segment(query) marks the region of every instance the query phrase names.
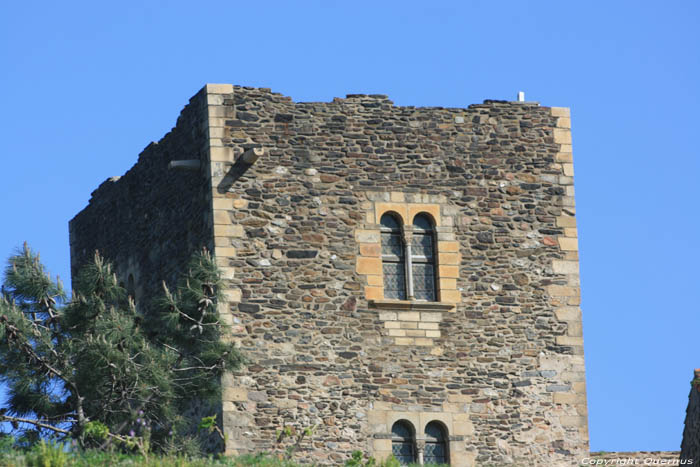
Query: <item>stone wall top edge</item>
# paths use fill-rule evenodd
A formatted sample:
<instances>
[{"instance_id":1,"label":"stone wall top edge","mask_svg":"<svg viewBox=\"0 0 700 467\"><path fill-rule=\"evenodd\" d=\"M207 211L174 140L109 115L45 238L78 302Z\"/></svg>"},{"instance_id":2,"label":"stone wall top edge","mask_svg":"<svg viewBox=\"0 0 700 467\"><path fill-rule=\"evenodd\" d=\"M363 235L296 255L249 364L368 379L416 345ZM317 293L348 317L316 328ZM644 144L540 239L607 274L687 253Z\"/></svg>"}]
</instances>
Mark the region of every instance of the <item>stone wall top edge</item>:
<instances>
[{"instance_id":1,"label":"stone wall top edge","mask_svg":"<svg viewBox=\"0 0 700 467\"><path fill-rule=\"evenodd\" d=\"M175 126L161 137L158 141L151 141L139 152L135 163L121 175L107 177L95 190L91 192L91 196L86 206L80 211L69 221L69 225L77 218L97 200L104 197L108 198L116 192L124 185L126 180L136 167L143 163L145 159L149 158L151 153L157 154L158 152L169 139L173 137L173 133L181 126L188 126L181 118L190 111L201 112L202 117L206 116L204 107L200 108L200 101L206 94L206 86L192 97L180 112L176 120Z\"/></svg>"},{"instance_id":2,"label":"stone wall top edge","mask_svg":"<svg viewBox=\"0 0 700 467\"><path fill-rule=\"evenodd\" d=\"M515 101L495 99L486 99L481 103L476 103L470 104L465 107L425 106L395 106L392 100L385 94L369 93L358 93L346 94L345 98L337 97L330 101L294 101L292 97L283 94L278 92L273 92L271 88L247 86L232 84L221 84L207 83L192 99L196 98L200 93L217 94L227 94L239 92L254 92L261 93L283 98L296 105L320 105L350 103L365 100L378 100L397 108L410 108L430 110L463 111L468 109L498 106L511 107L550 109L550 106L541 106L538 101Z\"/></svg>"}]
</instances>

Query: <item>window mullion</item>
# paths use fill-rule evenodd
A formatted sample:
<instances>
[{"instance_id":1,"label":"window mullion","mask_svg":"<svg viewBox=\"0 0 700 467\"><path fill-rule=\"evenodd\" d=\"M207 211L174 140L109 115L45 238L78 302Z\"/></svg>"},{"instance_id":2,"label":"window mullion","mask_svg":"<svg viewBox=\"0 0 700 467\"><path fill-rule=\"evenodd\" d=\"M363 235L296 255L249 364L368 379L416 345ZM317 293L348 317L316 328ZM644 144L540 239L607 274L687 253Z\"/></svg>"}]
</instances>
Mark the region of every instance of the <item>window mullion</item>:
<instances>
[{"instance_id":1,"label":"window mullion","mask_svg":"<svg viewBox=\"0 0 700 467\"><path fill-rule=\"evenodd\" d=\"M407 300L414 300L414 286L413 282L412 259L412 249L411 245L412 241L412 232L404 226L404 232L403 239L405 247L405 262L407 293Z\"/></svg>"}]
</instances>

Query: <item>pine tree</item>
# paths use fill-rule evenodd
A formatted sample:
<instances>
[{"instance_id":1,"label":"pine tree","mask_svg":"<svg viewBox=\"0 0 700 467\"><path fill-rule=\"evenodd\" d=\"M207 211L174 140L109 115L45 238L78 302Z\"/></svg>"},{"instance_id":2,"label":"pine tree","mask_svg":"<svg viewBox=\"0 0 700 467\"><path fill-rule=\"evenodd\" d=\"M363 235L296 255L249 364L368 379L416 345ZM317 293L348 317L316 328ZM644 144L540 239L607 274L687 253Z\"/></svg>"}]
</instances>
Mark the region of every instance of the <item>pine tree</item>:
<instances>
[{"instance_id":1,"label":"pine tree","mask_svg":"<svg viewBox=\"0 0 700 467\"><path fill-rule=\"evenodd\" d=\"M143 441L144 437L134 437L134 424L138 421L152 448L163 450L167 445L178 444L178 434L190 431L187 426L200 420L185 420L181 415L193 399L216 400L220 395L220 378L224 371L236 369L243 363L233 344L222 339L226 330L217 312L216 304L222 293L221 279L214 263L206 250L192 258L186 274L172 293L163 282L163 297L155 302L148 313L141 313L119 283L110 264L96 253L93 262L82 269L75 281L72 297L68 299L59 280L52 281L38 258L25 244L23 251L9 259L0 300L0 377L9 389L8 405L0 410L0 421L6 421L30 443L47 436L76 439L82 446L134 446L133 439Z\"/></svg>"}]
</instances>

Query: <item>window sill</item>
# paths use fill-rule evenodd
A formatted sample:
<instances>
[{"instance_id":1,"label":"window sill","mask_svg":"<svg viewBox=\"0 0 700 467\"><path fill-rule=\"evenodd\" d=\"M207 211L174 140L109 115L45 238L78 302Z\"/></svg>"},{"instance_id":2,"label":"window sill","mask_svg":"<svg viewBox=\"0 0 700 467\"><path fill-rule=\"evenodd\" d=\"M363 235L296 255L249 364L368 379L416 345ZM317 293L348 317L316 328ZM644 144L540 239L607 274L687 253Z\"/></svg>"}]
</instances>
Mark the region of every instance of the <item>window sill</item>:
<instances>
[{"instance_id":1,"label":"window sill","mask_svg":"<svg viewBox=\"0 0 700 467\"><path fill-rule=\"evenodd\" d=\"M378 309L398 311L424 311L428 312L432 311L437 312L454 310L455 304L436 302L401 300L369 300L368 303L369 307Z\"/></svg>"}]
</instances>

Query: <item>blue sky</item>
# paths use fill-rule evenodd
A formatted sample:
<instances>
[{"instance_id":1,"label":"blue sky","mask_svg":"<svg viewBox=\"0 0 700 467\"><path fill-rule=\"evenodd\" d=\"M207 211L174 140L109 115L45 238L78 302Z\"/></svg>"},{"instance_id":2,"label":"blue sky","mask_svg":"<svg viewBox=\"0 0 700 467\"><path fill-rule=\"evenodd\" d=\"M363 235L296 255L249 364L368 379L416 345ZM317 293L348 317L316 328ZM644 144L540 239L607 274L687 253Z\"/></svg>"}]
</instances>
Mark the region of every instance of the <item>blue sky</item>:
<instances>
[{"instance_id":1,"label":"blue sky","mask_svg":"<svg viewBox=\"0 0 700 467\"><path fill-rule=\"evenodd\" d=\"M5 2L0 9L0 88L3 92L0 114L0 198L3 208L0 232L0 257L6 257L25 240L40 251L47 268L69 283L68 221L86 205L92 191L107 177L124 174L135 162L140 150L169 131L187 100L207 82L269 87L298 101L325 101L350 93L387 93L397 105L464 107L488 99L514 100L518 91L545 106L571 106L579 235L591 449L596 450L679 450L692 368L700 367L699 326L700 297L697 268L700 263L697 204L700 199L700 166L696 138L700 125L700 3L696 1L545 1L355 2L207 2L164 1L114 2Z\"/></svg>"}]
</instances>

